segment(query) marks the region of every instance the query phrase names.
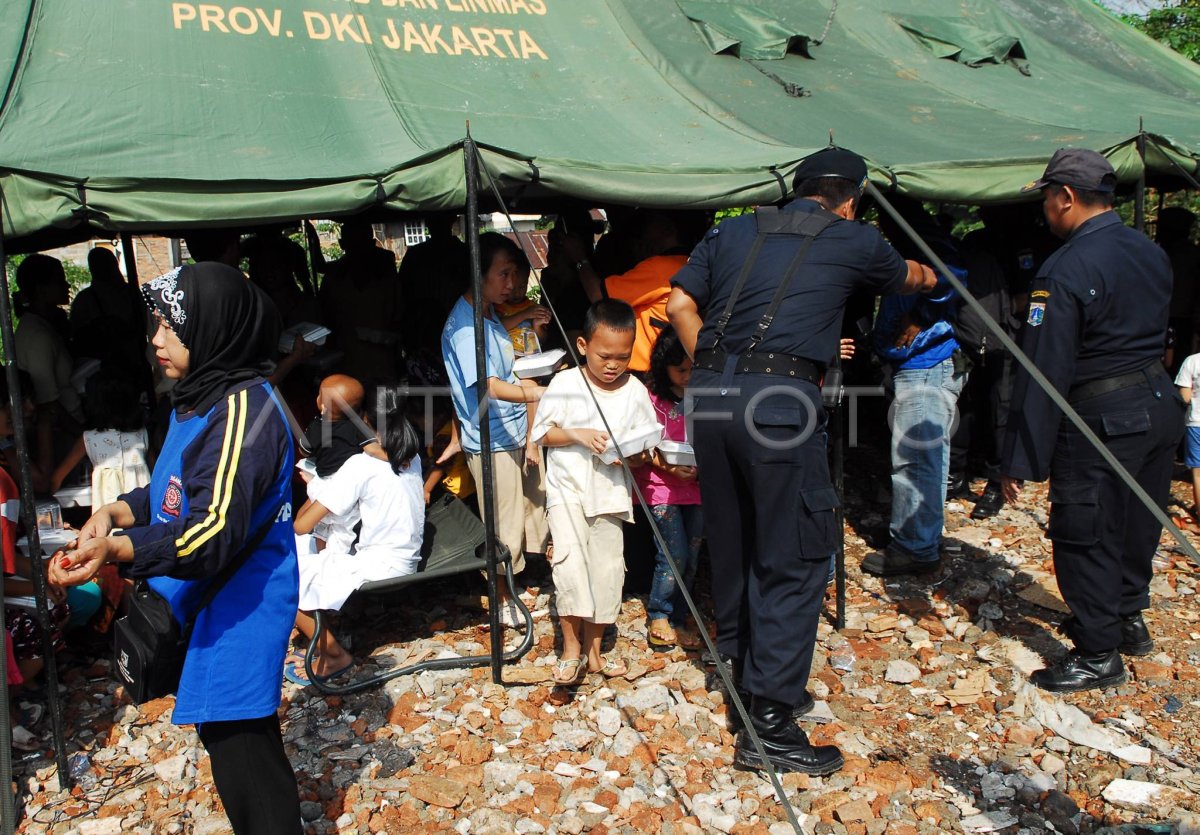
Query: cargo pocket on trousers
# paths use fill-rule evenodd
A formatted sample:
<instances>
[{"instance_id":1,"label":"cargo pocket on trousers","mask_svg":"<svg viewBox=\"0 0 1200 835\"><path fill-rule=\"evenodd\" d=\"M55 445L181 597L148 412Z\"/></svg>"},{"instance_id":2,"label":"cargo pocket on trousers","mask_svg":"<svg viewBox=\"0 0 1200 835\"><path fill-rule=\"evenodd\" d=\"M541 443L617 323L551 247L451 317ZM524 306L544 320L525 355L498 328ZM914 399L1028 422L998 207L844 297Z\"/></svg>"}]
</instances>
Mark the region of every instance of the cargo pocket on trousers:
<instances>
[{"instance_id":1,"label":"cargo pocket on trousers","mask_svg":"<svg viewBox=\"0 0 1200 835\"><path fill-rule=\"evenodd\" d=\"M798 449L811 433L806 430L806 415L797 402L785 404L764 404L755 406L752 413L752 437L758 448L755 452L754 464L775 463L796 463L799 457Z\"/></svg>"},{"instance_id":2,"label":"cargo pocket on trousers","mask_svg":"<svg viewBox=\"0 0 1200 835\"><path fill-rule=\"evenodd\" d=\"M1084 483L1056 486L1052 482L1049 493L1051 507L1047 532L1048 537L1053 541L1071 545L1093 545L1099 540L1098 485L1094 483Z\"/></svg>"},{"instance_id":3,"label":"cargo pocket on trousers","mask_svg":"<svg viewBox=\"0 0 1200 835\"><path fill-rule=\"evenodd\" d=\"M833 487L804 490L800 492L803 506L800 516L799 542L801 558L813 560L828 560L830 554L837 549L836 509L839 505L838 494Z\"/></svg>"}]
</instances>

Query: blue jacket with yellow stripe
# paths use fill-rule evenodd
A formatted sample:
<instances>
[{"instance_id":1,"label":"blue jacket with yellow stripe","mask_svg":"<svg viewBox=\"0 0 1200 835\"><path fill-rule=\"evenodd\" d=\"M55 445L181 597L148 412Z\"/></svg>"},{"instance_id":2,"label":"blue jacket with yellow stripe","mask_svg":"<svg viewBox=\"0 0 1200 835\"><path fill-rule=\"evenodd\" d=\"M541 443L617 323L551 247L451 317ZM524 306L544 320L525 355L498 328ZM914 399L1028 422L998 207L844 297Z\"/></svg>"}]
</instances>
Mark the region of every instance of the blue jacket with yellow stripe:
<instances>
[{"instance_id":1,"label":"blue jacket with yellow stripe","mask_svg":"<svg viewBox=\"0 0 1200 835\"><path fill-rule=\"evenodd\" d=\"M209 582L265 530L262 539L209 605L197 615L172 718L177 724L259 718L274 712L279 704L282 663L298 602L298 577L290 498L293 461L292 435L281 405L270 385L260 379L237 386L205 414L174 415L149 485L121 496L131 509L137 526L123 532L134 542L134 560L128 571L134 578L149 578L153 588L169 600L180 624L194 614Z\"/></svg>"}]
</instances>

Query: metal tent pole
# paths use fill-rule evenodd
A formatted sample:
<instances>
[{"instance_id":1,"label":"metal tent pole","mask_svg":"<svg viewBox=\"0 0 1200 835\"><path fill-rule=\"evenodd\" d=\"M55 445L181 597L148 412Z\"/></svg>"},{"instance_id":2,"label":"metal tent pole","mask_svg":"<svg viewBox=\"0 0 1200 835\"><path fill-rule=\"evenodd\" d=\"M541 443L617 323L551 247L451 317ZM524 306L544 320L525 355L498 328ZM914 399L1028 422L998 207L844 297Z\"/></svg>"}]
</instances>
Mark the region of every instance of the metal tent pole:
<instances>
[{"instance_id":1,"label":"metal tent pole","mask_svg":"<svg viewBox=\"0 0 1200 835\"><path fill-rule=\"evenodd\" d=\"M481 463L482 485L480 485L481 507L485 529L492 677L494 683L502 683L503 634L499 614L497 583L494 470L489 412L486 338L478 221L478 185L479 177L476 145L469 135L469 124L463 146L466 186L466 234L471 266L471 291L474 303L474 321L478 409L477 413L480 424Z\"/></svg>"},{"instance_id":2,"label":"metal tent pole","mask_svg":"<svg viewBox=\"0 0 1200 835\"><path fill-rule=\"evenodd\" d=\"M0 834L11 835L17 827L17 800L12 783L12 726L10 702L5 697L0 718ZM8 375L8 385L12 385L12 371L17 364L13 360L13 342L9 327L1 331L4 338L4 353L7 367L5 371ZM0 692L8 694L8 641L0 649ZM8 300L8 266L5 262L4 239L0 235L0 271L4 276L4 287L0 288L0 294ZM5 624L4 595L0 594L0 624ZM9 315L5 300L3 315L7 323ZM19 409L13 408L14 420Z\"/></svg>"},{"instance_id":3,"label":"metal tent pole","mask_svg":"<svg viewBox=\"0 0 1200 835\"><path fill-rule=\"evenodd\" d=\"M22 523L26 530L37 616L42 638L47 699L51 715L55 753L61 786L69 787L71 783L67 760L61 703L58 691L57 663L51 633L47 593L36 514L36 503L31 474L28 437L23 412L19 373L15 358L15 335L12 323L12 309L6 265L1 271L3 284L0 288L0 333L6 361L5 370L8 385L14 438L19 465L19 485ZM12 799L7 785L0 788L6 809ZM11 740L9 722L4 722L3 734ZM0 265L6 264L2 243L0 239ZM10 745L5 745L3 756L10 756ZM5 698L5 712L9 708ZM0 735L0 745L5 740Z\"/></svg>"},{"instance_id":4,"label":"metal tent pole","mask_svg":"<svg viewBox=\"0 0 1200 835\"><path fill-rule=\"evenodd\" d=\"M835 594L836 604L835 627L840 630L845 627L846 589L844 524L845 515L844 500L844 470L845 458L843 430L843 387L844 373L839 344L839 352L828 372L825 383L830 395L828 442L832 448L832 480L839 499L835 515L837 530L837 548L835 558Z\"/></svg>"},{"instance_id":5,"label":"metal tent pole","mask_svg":"<svg viewBox=\"0 0 1200 835\"><path fill-rule=\"evenodd\" d=\"M1135 228L1140 232L1145 232L1145 202L1146 180L1146 136L1140 116L1139 119L1139 131L1136 141L1136 147L1141 166L1135 194Z\"/></svg>"}]
</instances>

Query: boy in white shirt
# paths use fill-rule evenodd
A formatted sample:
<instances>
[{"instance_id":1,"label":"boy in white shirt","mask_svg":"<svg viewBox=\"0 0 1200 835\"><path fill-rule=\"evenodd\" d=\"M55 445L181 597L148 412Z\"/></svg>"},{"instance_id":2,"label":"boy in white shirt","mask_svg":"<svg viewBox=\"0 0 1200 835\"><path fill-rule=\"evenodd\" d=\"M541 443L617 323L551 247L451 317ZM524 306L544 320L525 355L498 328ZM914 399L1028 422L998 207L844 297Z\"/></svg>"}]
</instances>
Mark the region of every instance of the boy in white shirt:
<instances>
[{"instance_id":1,"label":"boy in white shirt","mask_svg":"<svg viewBox=\"0 0 1200 835\"><path fill-rule=\"evenodd\" d=\"M582 336L577 339L578 352L585 358L585 367L561 372L550 382L539 405L529 438L546 448L546 508L554 545L551 563L564 645L553 678L560 685L578 684L589 672L615 678L628 672L623 660L601 658L601 642L606 627L617 620L625 571L621 522L633 522L630 485L619 459L610 465L599 458L611 444L600 409L618 440L649 435L659 423L645 386L627 373L636 333L636 316L628 303L604 299L592 305L587 314ZM647 456L641 444L630 450L627 443L618 444L632 467L644 464Z\"/></svg>"},{"instance_id":2,"label":"boy in white shirt","mask_svg":"<svg viewBox=\"0 0 1200 835\"><path fill-rule=\"evenodd\" d=\"M1191 469L1193 485L1193 505L1188 517L1195 517L1200 507L1200 399L1196 398L1196 390L1200 385L1200 354L1192 354L1185 359L1176 378L1175 383L1183 400L1188 404L1185 441L1186 440L1185 465ZM1186 527L1194 528L1194 520L1189 518L1184 520Z\"/></svg>"}]
</instances>

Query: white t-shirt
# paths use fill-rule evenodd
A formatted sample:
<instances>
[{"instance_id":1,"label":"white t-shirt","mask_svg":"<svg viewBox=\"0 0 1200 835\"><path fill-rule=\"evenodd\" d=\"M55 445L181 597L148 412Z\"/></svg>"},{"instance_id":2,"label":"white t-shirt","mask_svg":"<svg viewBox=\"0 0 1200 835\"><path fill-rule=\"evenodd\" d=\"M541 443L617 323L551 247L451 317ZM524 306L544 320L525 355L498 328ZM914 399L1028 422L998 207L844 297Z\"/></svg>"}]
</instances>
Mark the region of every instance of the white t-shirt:
<instances>
[{"instance_id":1,"label":"white t-shirt","mask_svg":"<svg viewBox=\"0 0 1200 835\"><path fill-rule=\"evenodd\" d=\"M1190 388L1192 392L1187 418L1187 427L1200 427L1200 354L1192 354L1185 359L1175 380L1175 385L1182 388Z\"/></svg>"},{"instance_id":2,"label":"white t-shirt","mask_svg":"<svg viewBox=\"0 0 1200 835\"><path fill-rule=\"evenodd\" d=\"M583 369L571 369L560 373L552 379L537 406L534 423L530 430L530 438L537 443L552 428L605 430L605 424L596 406L597 400L616 436L636 433L658 425L657 416L644 385L635 377L627 376L623 385L614 391L606 391L587 383ZM546 508L568 504L578 504L589 517L613 513L632 522L632 505L629 486L623 466L606 464L588 448L580 444L546 449ZM597 395L593 401L589 388Z\"/></svg>"},{"instance_id":3,"label":"white t-shirt","mask_svg":"<svg viewBox=\"0 0 1200 835\"><path fill-rule=\"evenodd\" d=\"M26 312L21 318L15 333L15 351L18 367L29 374L33 382L35 402L40 405L57 401L75 420L82 420L81 400L71 383L73 364L66 342L46 319L32 312Z\"/></svg>"},{"instance_id":4,"label":"white t-shirt","mask_svg":"<svg viewBox=\"0 0 1200 835\"><path fill-rule=\"evenodd\" d=\"M423 538L425 511L422 471L419 456L415 456L407 468L397 475L386 462L364 453L352 456L332 475L323 479L314 479L308 486L308 496L324 506L333 514L344 517L357 509L362 522L356 551L359 557L375 556L419 562Z\"/></svg>"}]
</instances>

